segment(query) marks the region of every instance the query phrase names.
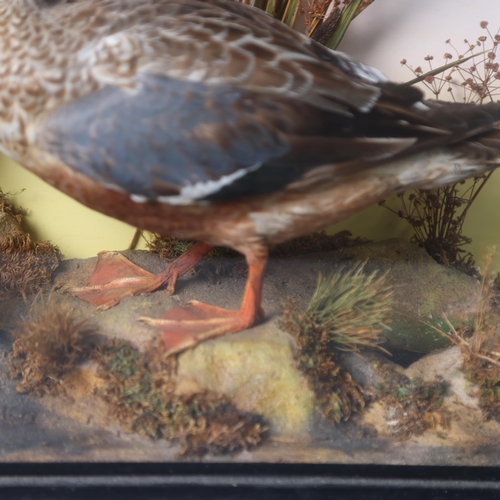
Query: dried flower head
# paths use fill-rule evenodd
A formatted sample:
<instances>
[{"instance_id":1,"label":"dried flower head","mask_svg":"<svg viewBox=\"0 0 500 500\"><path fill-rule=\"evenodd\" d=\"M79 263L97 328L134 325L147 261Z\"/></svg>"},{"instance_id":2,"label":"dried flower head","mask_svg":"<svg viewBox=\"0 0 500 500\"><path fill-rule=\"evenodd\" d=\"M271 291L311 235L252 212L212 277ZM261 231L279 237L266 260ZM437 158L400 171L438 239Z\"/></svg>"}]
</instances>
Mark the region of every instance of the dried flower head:
<instances>
[{"instance_id":1,"label":"dried flower head","mask_svg":"<svg viewBox=\"0 0 500 500\"><path fill-rule=\"evenodd\" d=\"M466 50L462 53L455 48L450 39L446 40L446 44L450 45L456 53L455 65L449 62L454 56L449 51L443 55L444 63L441 68L436 68L433 64L434 57L430 54L423 58L429 66L427 74L420 65L414 69L408 64L406 58L401 61L416 77L420 77L423 85L439 99L443 89L448 92L452 100L457 102L478 103L497 100L500 94L500 86L498 82L498 68L495 62L497 48L500 42L500 33L493 34L489 31L487 22L483 21L480 26L487 31L487 35L483 35L477 38L476 42L472 43L465 39ZM465 66L466 61L472 60L473 65Z\"/></svg>"}]
</instances>

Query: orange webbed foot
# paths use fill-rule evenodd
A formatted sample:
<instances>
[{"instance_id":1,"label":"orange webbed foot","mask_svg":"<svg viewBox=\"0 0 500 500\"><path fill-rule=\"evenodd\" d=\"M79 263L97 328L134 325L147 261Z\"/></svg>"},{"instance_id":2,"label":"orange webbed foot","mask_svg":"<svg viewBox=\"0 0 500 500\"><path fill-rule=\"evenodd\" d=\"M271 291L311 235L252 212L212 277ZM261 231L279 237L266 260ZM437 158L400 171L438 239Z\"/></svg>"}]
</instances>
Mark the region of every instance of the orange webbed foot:
<instances>
[{"instance_id":1,"label":"orange webbed foot","mask_svg":"<svg viewBox=\"0 0 500 500\"><path fill-rule=\"evenodd\" d=\"M165 285L169 293L173 293L177 279L192 268L209 252L212 247L200 242L194 245L169 265L165 271L157 275L151 273L134 264L121 254L117 252L102 252L98 254L98 259L87 286L67 290L72 294L96 306L101 310L109 309L119 303L122 298L129 296L149 293Z\"/></svg>"},{"instance_id":2,"label":"orange webbed foot","mask_svg":"<svg viewBox=\"0 0 500 500\"><path fill-rule=\"evenodd\" d=\"M259 307L257 315L243 310L230 310L210 305L197 301L192 301L187 306L174 309L160 318L156 319L145 317L138 318L138 320L158 328L162 331L162 338L166 355L174 354L192 347L206 340L246 329L253 325L263 314Z\"/></svg>"},{"instance_id":3,"label":"orange webbed foot","mask_svg":"<svg viewBox=\"0 0 500 500\"><path fill-rule=\"evenodd\" d=\"M263 274L267 260L267 254L259 258L252 255L252 260L247 258L249 273L241 306L239 310L230 310L195 301L184 307L174 309L159 319L144 317L139 318L139 320L161 329L164 348L167 355L177 353L186 349L191 348L204 341L213 338L247 329L265 316L261 307L261 295Z\"/></svg>"},{"instance_id":4,"label":"orange webbed foot","mask_svg":"<svg viewBox=\"0 0 500 500\"><path fill-rule=\"evenodd\" d=\"M146 293L153 290L160 285L155 283L157 276L149 272L134 264L118 252L102 252L98 254L98 260L89 280L87 286L69 289L68 291L74 295L96 306L101 310L108 309L119 303L121 298L136 294Z\"/></svg>"}]
</instances>

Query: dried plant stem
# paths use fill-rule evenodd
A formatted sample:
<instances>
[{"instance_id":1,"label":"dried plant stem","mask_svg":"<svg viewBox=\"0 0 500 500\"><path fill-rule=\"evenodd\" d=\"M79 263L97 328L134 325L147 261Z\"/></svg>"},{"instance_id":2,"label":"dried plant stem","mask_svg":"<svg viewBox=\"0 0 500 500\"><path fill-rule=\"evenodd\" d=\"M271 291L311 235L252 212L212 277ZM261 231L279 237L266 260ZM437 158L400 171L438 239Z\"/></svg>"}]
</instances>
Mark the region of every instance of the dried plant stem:
<instances>
[{"instance_id":1,"label":"dried plant stem","mask_svg":"<svg viewBox=\"0 0 500 500\"><path fill-rule=\"evenodd\" d=\"M443 332L443 330L429 323L425 322L423 323L442 335L448 338L455 344L460 346L468 351L469 355L483 360L500 367L500 361L494 359L489 356L482 354L479 352L475 352L475 347L465 340L463 337L455 328L451 323L446 315L443 312L443 317L446 323L450 330L448 333ZM500 357L500 354L495 351L490 351L490 353L496 355Z\"/></svg>"}]
</instances>

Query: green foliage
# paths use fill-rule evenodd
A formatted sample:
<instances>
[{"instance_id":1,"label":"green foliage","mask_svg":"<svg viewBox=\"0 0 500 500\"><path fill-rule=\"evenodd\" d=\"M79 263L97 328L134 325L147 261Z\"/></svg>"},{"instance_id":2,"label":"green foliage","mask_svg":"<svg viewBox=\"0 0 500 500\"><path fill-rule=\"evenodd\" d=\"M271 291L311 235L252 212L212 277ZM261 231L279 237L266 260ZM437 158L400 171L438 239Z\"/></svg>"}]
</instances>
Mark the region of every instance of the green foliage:
<instances>
[{"instance_id":1,"label":"green foliage","mask_svg":"<svg viewBox=\"0 0 500 500\"><path fill-rule=\"evenodd\" d=\"M342 40L350 24L357 14L360 8L365 3L365 0L351 0L347 6L342 11L329 38L325 44L328 48L335 50Z\"/></svg>"},{"instance_id":2,"label":"green foliage","mask_svg":"<svg viewBox=\"0 0 500 500\"><path fill-rule=\"evenodd\" d=\"M435 427L439 424L446 428L448 424L448 417L441 409L448 387L447 383L439 379L431 383L425 383L419 379L413 380L392 370L385 377L382 383L376 386L380 398L387 410L387 427L390 434L400 440L408 439L412 436L421 434L428 429Z\"/></svg>"},{"instance_id":3,"label":"green foliage","mask_svg":"<svg viewBox=\"0 0 500 500\"><path fill-rule=\"evenodd\" d=\"M391 310L391 300L392 291L386 283L386 275L377 276L376 270L370 274L363 274L365 263L344 272L335 273L327 279L320 275L315 292L306 310L304 317L304 325L309 324L307 328L325 332L329 340L337 349L350 351L365 347L376 347L380 341L379 334L384 330L389 328L387 324L389 314Z\"/></svg>"},{"instance_id":4,"label":"green foliage","mask_svg":"<svg viewBox=\"0 0 500 500\"><path fill-rule=\"evenodd\" d=\"M316 397L316 404L324 418L332 423L338 423L349 418L354 413L362 413L365 405L361 389L348 373L338 365L338 350L352 351L364 347L379 347L379 334L386 326L390 305L391 291L385 282L385 275L377 277L375 272L368 275L363 274L364 263L353 269L333 274L328 280L319 276L318 285L306 311L297 314L297 308L292 304L284 310L283 328L291 333L297 340L297 362L299 367L308 377L310 386Z\"/></svg>"},{"instance_id":5,"label":"green foliage","mask_svg":"<svg viewBox=\"0 0 500 500\"><path fill-rule=\"evenodd\" d=\"M207 391L185 395L175 393L175 385L172 379L172 374L175 367L175 358L164 360L158 355L158 348L153 348L151 355L143 355L128 342L115 340L100 347L95 357L99 364L99 375L105 380L105 386L100 395L109 403L111 413L121 424L135 431L154 439L162 438L179 441L183 448L183 453L198 454L212 453L217 454L234 452L255 446L263 439L266 429L260 416L238 411L227 397Z\"/></svg>"},{"instance_id":6,"label":"green foliage","mask_svg":"<svg viewBox=\"0 0 500 500\"><path fill-rule=\"evenodd\" d=\"M344 36L352 20L369 5L375 0L345 0L342 2L339 0L312 0L308 6L307 13L305 8L301 7L301 0L256 0L254 6L264 11L273 17L280 20L289 26L293 27L296 19L299 14L306 15L305 23L308 28L308 35L313 37L331 49L336 49ZM242 3L247 3L247 0L238 0ZM327 11L332 13L326 18ZM316 31L322 32L317 35Z\"/></svg>"}]
</instances>

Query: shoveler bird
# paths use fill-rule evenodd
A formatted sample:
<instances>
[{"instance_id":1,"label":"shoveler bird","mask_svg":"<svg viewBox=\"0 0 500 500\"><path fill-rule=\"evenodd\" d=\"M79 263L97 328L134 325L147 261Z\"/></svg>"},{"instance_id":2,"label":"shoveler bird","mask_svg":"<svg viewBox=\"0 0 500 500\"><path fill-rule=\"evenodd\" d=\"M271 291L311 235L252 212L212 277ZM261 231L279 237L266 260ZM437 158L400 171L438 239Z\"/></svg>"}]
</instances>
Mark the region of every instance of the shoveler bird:
<instances>
[{"instance_id":1,"label":"shoveler bird","mask_svg":"<svg viewBox=\"0 0 500 500\"><path fill-rule=\"evenodd\" d=\"M173 292L177 278L198 263L213 246L229 246L245 255L249 272L240 310L234 311L198 302L170 311L163 318L143 320L160 328L167 353L178 352L208 338L245 329L262 317L261 292L269 246L331 225L391 194L413 187L433 188L488 171L500 165L500 136L495 127L500 121L500 104L491 103L481 106L424 101L418 89L389 82L381 73L308 39L259 10L230 0L5 0L0 3L0 150L82 204L143 229L199 242L158 275L152 275L115 253L101 254L88 285L73 293L105 310L126 296L150 292L162 286Z\"/></svg>"}]
</instances>

